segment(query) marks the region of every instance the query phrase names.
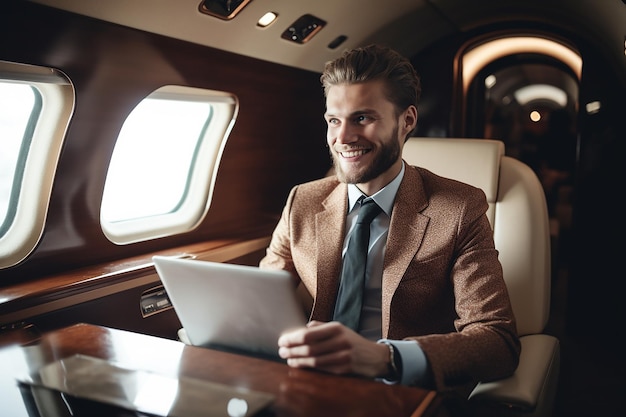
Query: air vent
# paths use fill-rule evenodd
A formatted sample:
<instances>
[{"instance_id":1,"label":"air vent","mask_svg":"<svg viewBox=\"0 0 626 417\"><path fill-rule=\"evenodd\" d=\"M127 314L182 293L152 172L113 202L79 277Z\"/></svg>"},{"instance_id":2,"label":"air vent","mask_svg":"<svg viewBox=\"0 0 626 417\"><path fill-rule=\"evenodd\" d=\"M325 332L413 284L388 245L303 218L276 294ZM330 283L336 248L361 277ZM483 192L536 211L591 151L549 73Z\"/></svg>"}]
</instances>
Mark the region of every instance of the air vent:
<instances>
[{"instance_id":1,"label":"air vent","mask_svg":"<svg viewBox=\"0 0 626 417\"><path fill-rule=\"evenodd\" d=\"M336 38L330 43L329 42L328 48L332 49L336 49L339 46L347 39L347 36L343 35L341 35Z\"/></svg>"},{"instance_id":2,"label":"air vent","mask_svg":"<svg viewBox=\"0 0 626 417\"><path fill-rule=\"evenodd\" d=\"M311 15L307 14L298 19L284 31L281 37L288 40L301 44L303 44L307 42L314 36L325 26L326 22L323 20Z\"/></svg>"},{"instance_id":3,"label":"air vent","mask_svg":"<svg viewBox=\"0 0 626 417\"><path fill-rule=\"evenodd\" d=\"M199 7L200 12L225 20L230 20L234 18L246 5L253 0L203 0Z\"/></svg>"}]
</instances>

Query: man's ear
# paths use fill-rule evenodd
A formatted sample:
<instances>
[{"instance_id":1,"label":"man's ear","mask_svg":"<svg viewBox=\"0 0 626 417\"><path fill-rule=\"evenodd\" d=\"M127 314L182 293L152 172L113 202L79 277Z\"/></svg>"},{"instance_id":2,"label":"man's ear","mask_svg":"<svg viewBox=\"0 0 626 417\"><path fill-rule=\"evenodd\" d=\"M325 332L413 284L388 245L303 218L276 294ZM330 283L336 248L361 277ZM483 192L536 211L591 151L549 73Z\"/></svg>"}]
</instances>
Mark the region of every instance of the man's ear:
<instances>
[{"instance_id":1,"label":"man's ear","mask_svg":"<svg viewBox=\"0 0 626 417\"><path fill-rule=\"evenodd\" d=\"M418 116L417 108L412 105L405 110L403 114L403 121L402 127L404 130L404 135L408 134L411 131L415 128L417 124Z\"/></svg>"}]
</instances>

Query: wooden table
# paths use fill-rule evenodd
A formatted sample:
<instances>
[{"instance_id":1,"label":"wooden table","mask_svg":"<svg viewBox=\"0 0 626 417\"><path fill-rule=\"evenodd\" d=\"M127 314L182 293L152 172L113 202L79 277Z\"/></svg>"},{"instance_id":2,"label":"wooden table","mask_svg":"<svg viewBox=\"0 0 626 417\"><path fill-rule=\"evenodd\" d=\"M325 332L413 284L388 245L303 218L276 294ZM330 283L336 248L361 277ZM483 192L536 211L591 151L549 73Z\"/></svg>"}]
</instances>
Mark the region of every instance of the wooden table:
<instances>
[{"instance_id":1,"label":"wooden table","mask_svg":"<svg viewBox=\"0 0 626 417\"><path fill-rule=\"evenodd\" d=\"M315 371L290 368L283 363L186 345L176 341L119 330L86 324L78 324L46 334L36 343L29 346L14 346L0 349L0 415L8 417L34 417L31 407L16 382L18 376L35 373L41 366L76 354L80 354L103 359L137 370L156 372L169 377L187 377L272 394L275 399L268 409L262 410L261 416L379 416L435 416L440 409L440 399L434 392L405 386L391 386L375 381L352 377L339 377ZM121 410L118 415L129 415Z\"/></svg>"}]
</instances>

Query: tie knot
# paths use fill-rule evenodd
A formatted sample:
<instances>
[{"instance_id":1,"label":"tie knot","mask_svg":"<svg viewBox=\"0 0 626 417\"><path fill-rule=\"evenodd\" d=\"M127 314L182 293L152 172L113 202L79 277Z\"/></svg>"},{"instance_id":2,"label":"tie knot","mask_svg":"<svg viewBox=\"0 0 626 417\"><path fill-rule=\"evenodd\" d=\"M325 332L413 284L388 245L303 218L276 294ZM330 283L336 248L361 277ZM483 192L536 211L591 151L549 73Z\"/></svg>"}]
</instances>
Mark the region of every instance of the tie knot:
<instances>
[{"instance_id":1,"label":"tie knot","mask_svg":"<svg viewBox=\"0 0 626 417\"><path fill-rule=\"evenodd\" d=\"M372 222L372 220L383 210L372 200L365 201L361 200L361 206L358 217L357 222L363 224L368 224Z\"/></svg>"}]
</instances>

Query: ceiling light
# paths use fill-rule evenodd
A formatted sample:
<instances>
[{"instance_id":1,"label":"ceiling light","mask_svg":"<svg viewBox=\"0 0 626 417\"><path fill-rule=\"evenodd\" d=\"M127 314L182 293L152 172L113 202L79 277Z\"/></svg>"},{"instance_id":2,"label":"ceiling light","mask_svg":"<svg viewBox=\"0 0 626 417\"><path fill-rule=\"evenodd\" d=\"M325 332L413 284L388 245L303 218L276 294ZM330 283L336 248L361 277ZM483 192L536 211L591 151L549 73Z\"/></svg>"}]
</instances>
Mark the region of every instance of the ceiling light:
<instances>
[{"instance_id":1,"label":"ceiling light","mask_svg":"<svg viewBox=\"0 0 626 417\"><path fill-rule=\"evenodd\" d=\"M514 94L515 98L520 105L524 105L535 100L548 100L557 103L560 107L565 107L568 100L566 92L561 89L551 85L543 84L533 84L521 88L515 91Z\"/></svg>"},{"instance_id":2,"label":"ceiling light","mask_svg":"<svg viewBox=\"0 0 626 417\"><path fill-rule=\"evenodd\" d=\"M267 12L257 21L257 25L261 27L266 27L273 23L277 18L279 14L272 12Z\"/></svg>"},{"instance_id":3,"label":"ceiling light","mask_svg":"<svg viewBox=\"0 0 626 417\"><path fill-rule=\"evenodd\" d=\"M531 121L535 122L539 122L541 119L541 113L538 111L534 110L530 112L529 116Z\"/></svg>"},{"instance_id":4,"label":"ceiling light","mask_svg":"<svg viewBox=\"0 0 626 417\"><path fill-rule=\"evenodd\" d=\"M599 101L595 101L587 103L585 107L588 114L595 114L599 112L601 108L601 102Z\"/></svg>"},{"instance_id":5,"label":"ceiling light","mask_svg":"<svg viewBox=\"0 0 626 417\"><path fill-rule=\"evenodd\" d=\"M491 74L485 78L485 87L488 89L492 88L496 83L497 80L496 79L495 75Z\"/></svg>"},{"instance_id":6,"label":"ceiling light","mask_svg":"<svg viewBox=\"0 0 626 417\"><path fill-rule=\"evenodd\" d=\"M481 69L490 63L500 58L517 54L530 53L541 54L551 56L568 65L580 81L582 70L582 59L577 52L564 45L557 42L542 38L527 36L521 36L517 37L503 38L491 41L472 49L463 56L462 67L463 91L467 91L471 82Z\"/></svg>"}]
</instances>

